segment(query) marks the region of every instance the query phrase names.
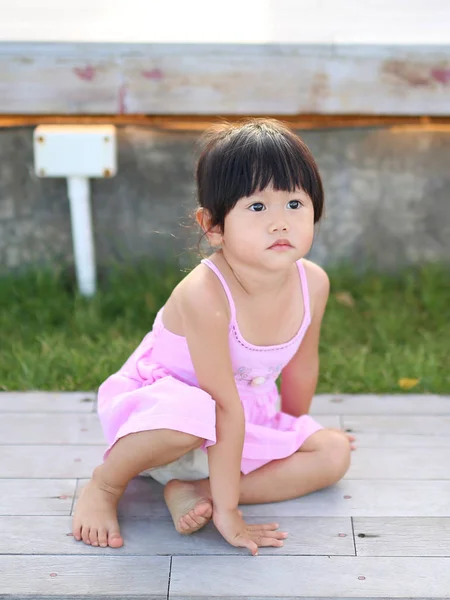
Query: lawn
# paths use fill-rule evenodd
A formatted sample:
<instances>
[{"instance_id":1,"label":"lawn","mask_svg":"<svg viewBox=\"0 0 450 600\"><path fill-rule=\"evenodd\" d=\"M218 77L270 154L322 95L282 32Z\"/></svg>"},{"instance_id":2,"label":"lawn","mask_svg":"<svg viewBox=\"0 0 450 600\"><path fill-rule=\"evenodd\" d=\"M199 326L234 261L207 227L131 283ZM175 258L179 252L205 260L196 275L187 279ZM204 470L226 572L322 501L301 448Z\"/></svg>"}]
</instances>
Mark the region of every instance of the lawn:
<instances>
[{"instance_id":1,"label":"lawn","mask_svg":"<svg viewBox=\"0 0 450 600\"><path fill-rule=\"evenodd\" d=\"M97 295L90 301L76 294L73 278L65 272L32 271L0 277L0 390L94 390L111 373L117 370L151 327L155 314L184 273L172 266L145 263L131 268L117 268L101 279ZM323 325L320 349L321 365L318 393L401 393L408 389L413 393L450 393L450 291L448 266L430 265L416 270L410 269L396 275L383 275L372 273L357 275L344 268L329 271L332 290Z\"/></svg>"}]
</instances>

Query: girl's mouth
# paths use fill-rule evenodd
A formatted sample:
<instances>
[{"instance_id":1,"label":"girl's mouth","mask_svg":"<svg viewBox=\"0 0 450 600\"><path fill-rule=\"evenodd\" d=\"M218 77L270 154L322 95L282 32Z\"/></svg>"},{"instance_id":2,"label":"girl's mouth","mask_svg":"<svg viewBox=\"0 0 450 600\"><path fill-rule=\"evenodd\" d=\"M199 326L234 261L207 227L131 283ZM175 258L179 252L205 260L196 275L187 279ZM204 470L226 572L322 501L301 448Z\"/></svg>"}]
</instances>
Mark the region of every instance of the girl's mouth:
<instances>
[{"instance_id":1,"label":"girl's mouth","mask_svg":"<svg viewBox=\"0 0 450 600\"><path fill-rule=\"evenodd\" d=\"M278 251L285 251L290 249L293 247L289 241L290 240L284 239L280 239L270 246L269 249L272 249Z\"/></svg>"}]
</instances>

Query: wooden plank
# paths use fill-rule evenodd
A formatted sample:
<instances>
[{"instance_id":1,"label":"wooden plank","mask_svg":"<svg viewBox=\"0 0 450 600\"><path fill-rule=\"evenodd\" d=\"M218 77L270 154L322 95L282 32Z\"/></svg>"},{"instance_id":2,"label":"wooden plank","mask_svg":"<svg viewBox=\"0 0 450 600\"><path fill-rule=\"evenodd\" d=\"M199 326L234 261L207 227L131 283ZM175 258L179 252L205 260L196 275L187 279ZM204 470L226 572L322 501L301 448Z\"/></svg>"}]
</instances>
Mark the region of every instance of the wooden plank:
<instances>
[{"instance_id":1,"label":"wooden plank","mask_svg":"<svg viewBox=\"0 0 450 600\"><path fill-rule=\"evenodd\" d=\"M391 517L411 516L422 517L450 517L450 481L428 481L425 487L423 481L361 480L354 481L345 479L336 485L297 499L278 503L240 506L246 517L267 517L271 520L287 517L349 517L353 516L376 517L380 516ZM143 519L155 516L169 516L163 501L163 486L148 477L138 477L130 483L119 505L119 515ZM77 496L87 481L79 481Z\"/></svg>"},{"instance_id":2,"label":"wooden plank","mask_svg":"<svg viewBox=\"0 0 450 600\"><path fill-rule=\"evenodd\" d=\"M23 412L27 413L70 412L88 413L92 411L93 406L96 395L92 392L0 392L0 413L14 413Z\"/></svg>"},{"instance_id":3,"label":"wooden plank","mask_svg":"<svg viewBox=\"0 0 450 600\"><path fill-rule=\"evenodd\" d=\"M102 463L105 447L97 445L72 445L58 446L28 445L24 446L14 445L0 446L0 478L89 478L94 468Z\"/></svg>"},{"instance_id":4,"label":"wooden plank","mask_svg":"<svg viewBox=\"0 0 450 600\"><path fill-rule=\"evenodd\" d=\"M113 597L132 598L136 596L158 600L166 600L170 565L170 557L82 556L0 556L0 571L2 575L1 593L4 597L26 595L33 598L62 596L80 598Z\"/></svg>"},{"instance_id":5,"label":"wooden plank","mask_svg":"<svg viewBox=\"0 0 450 600\"><path fill-rule=\"evenodd\" d=\"M239 549L228 544L211 523L193 536L183 536L177 533L170 518L121 519L121 532L124 538L124 546L119 549L93 547L77 541L71 536L71 517L0 517L0 554L26 554L121 555L145 555L149 556L166 555L244 555L248 554L247 549ZM288 517L279 519L280 530L289 532L289 536L282 548L261 548L260 555L354 555L352 527L350 518L316 518ZM248 519L248 523L258 523L258 519Z\"/></svg>"},{"instance_id":6,"label":"wooden plank","mask_svg":"<svg viewBox=\"0 0 450 600\"><path fill-rule=\"evenodd\" d=\"M432 516L437 517L450 517L450 481L428 481L425 485L423 481L389 480L350 480L344 479L336 485L297 499L274 504L266 504L243 506L241 508L245 516L254 516L276 518L291 516L324 516L334 517L338 516L391 517L411 516L424 517Z\"/></svg>"},{"instance_id":7,"label":"wooden plank","mask_svg":"<svg viewBox=\"0 0 450 600\"><path fill-rule=\"evenodd\" d=\"M311 413L316 415L325 414L334 414L350 416L361 415L422 415L426 416L435 415L450 415L450 396L440 395L416 395L410 394L388 395L374 395L325 394L315 396L312 404Z\"/></svg>"},{"instance_id":8,"label":"wooden plank","mask_svg":"<svg viewBox=\"0 0 450 600\"><path fill-rule=\"evenodd\" d=\"M51 415L35 413L31 414L15 413L6 413L0 420L0 440L3 445L13 444L18 445L57 445L66 444L89 445L101 445L105 450L106 444L97 414L71 414L55 413ZM322 415L316 419L326 427L339 427L340 423L339 417L332 415Z\"/></svg>"},{"instance_id":9,"label":"wooden plank","mask_svg":"<svg viewBox=\"0 0 450 600\"><path fill-rule=\"evenodd\" d=\"M341 417L344 429L356 435L358 448L369 446L380 448L385 447L450 447L450 417L446 416L375 415L369 416L350 416L344 415Z\"/></svg>"},{"instance_id":10,"label":"wooden plank","mask_svg":"<svg viewBox=\"0 0 450 600\"><path fill-rule=\"evenodd\" d=\"M137 477L130 482L118 506L118 516L139 518L170 517L169 512L165 505L163 494L163 486L148 476L143 477ZM88 480L79 480L76 492L76 500L78 499L81 492Z\"/></svg>"},{"instance_id":11,"label":"wooden plank","mask_svg":"<svg viewBox=\"0 0 450 600\"><path fill-rule=\"evenodd\" d=\"M169 598L198 598L296 598L304 597L315 598L402 598L447 597L450 586L450 558L422 558L326 557L224 556L184 557L173 557Z\"/></svg>"},{"instance_id":12,"label":"wooden plank","mask_svg":"<svg viewBox=\"0 0 450 600\"><path fill-rule=\"evenodd\" d=\"M336 428L341 429L341 418L337 415L317 415L311 414L312 417L320 423L323 427L328 428Z\"/></svg>"},{"instance_id":13,"label":"wooden plank","mask_svg":"<svg viewBox=\"0 0 450 600\"><path fill-rule=\"evenodd\" d=\"M392 449L396 448L427 447L450 447L450 437L442 436L403 434L378 433L356 433L356 444L357 448L370 447L374 447L379 448L384 446Z\"/></svg>"},{"instance_id":14,"label":"wooden plank","mask_svg":"<svg viewBox=\"0 0 450 600\"><path fill-rule=\"evenodd\" d=\"M430 480L450 480L450 447L398 448L394 449L382 447L371 447L369 448L359 448L353 454L350 468L345 477L349 479L359 479Z\"/></svg>"},{"instance_id":15,"label":"wooden plank","mask_svg":"<svg viewBox=\"0 0 450 600\"><path fill-rule=\"evenodd\" d=\"M357 435L361 433L378 433L407 434L412 435L418 438L422 436L445 437L450 437L450 416L437 416L423 415L419 416L403 415L400 416L388 414L386 415L354 416L342 415L343 426Z\"/></svg>"},{"instance_id":16,"label":"wooden plank","mask_svg":"<svg viewBox=\"0 0 450 600\"><path fill-rule=\"evenodd\" d=\"M442 447L446 448L450 447L450 438L434 435L415 435L401 434L397 435L393 433L356 433L356 444L357 448L380 448L384 446L387 448L431 448Z\"/></svg>"},{"instance_id":17,"label":"wooden plank","mask_svg":"<svg viewBox=\"0 0 450 600\"><path fill-rule=\"evenodd\" d=\"M16 114L164 114L223 115L265 114L294 115L299 113L397 115L449 115L450 111L446 89L449 75L448 46L435 44L415 46L387 45L343 45L338 48L332 43L312 44L210 44L121 44L10 42L0 45L0 113L10 113L13 106Z\"/></svg>"},{"instance_id":18,"label":"wooden plank","mask_svg":"<svg viewBox=\"0 0 450 600\"><path fill-rule=\"evenodd\" d=\"M450 557L450 518L410 518L354 518L354 525L355 539L358 556L433 556Z\"/></svg>"},{"instance_id":19,"label":"wooden plank","mask_svg":"<svg viewBox=\"0 0 450 600\"><path fill-rule=\"evenodd\" d=\"M51 445L71 444L107 446L96 414L65 414L61 413L45 414L34 413L30 414L16 413L5 413L0 420L0 439L3 445L12 444L18 445L35 444Z\"/></svg>"},{"instance_id":20,"label":"wooden plank","mask_svg":"<svg viewBox=\"0 0 450 600\"><path fill-rule=\"evenodd\" d=\"M0 515L6 516L19 515L70 515L74 495L76 486L76 481L72 479L61 480L47 479L36 480L34 479L25 480L5 479L0 479Z\"/></svg>"}]
</instances>

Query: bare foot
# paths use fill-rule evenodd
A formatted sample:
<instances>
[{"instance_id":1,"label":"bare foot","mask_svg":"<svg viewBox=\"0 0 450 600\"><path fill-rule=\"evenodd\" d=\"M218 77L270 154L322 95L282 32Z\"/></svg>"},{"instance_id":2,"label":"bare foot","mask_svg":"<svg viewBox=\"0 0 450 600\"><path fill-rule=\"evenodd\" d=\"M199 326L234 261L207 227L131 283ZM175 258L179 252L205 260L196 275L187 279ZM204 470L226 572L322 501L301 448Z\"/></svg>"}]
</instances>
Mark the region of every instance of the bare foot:
<instances>
[{"instance_id":1,"label":"bare foot","mask_svg":"<svg viewBox=\"0 0 450 600\"><path fill-rule=\"evenodd\" d=\"M212 516L212 503L210 499L201 495L194 483L175 480L171 480L166 485L164 489L164 497L168 508L170 512L176 529L180 534L189 535L205 526L210 520Z\"/></svg>"},{"instance_id":2,"label":"bare foot","mask_svg":"<svg viewBox=\"0 0 450 600\"><path fill-rule=\"evenodd\" d=\"M352 451L356 450L356 447L354 443L356 440L355 436L352 435L341 429L337 428L329 428L332 430L342 434L346 437L350 444L350 446Z\"/></svg>"},{"instance_id":3,"label":"bare foot","mask_svg":"<svg viewBox=\"0 0 450 600\"><path fill-rule=\"evenodd\" d=\"M345 435L347 438L350 444L351 449L352 451L356 450L356 447L354 443L356 440L355 436L351 435L352 434L345 433Z\"/></svg>"},{"instance_id":4,"label":"bare foot","mask_svg":"<svg viewBox=\"0 0 450 600\"><path fill-rule=\"evenodd\" d=\"M102 483L99 477L95 477L95 471L93 477L84 488L76 505L72 529L75 539L89 545L96 546L118 548L124 544L121 536L117 516L117 504L124 490L115 489Z\"/></svg>"}]
</instances>

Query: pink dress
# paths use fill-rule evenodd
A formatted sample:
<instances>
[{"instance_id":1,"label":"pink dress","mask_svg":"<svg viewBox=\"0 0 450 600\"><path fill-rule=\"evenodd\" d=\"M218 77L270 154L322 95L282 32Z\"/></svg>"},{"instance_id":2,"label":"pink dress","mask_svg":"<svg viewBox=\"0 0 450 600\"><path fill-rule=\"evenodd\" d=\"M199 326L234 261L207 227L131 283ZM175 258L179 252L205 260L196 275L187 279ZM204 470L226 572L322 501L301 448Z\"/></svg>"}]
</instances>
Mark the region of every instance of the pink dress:
<instances>
[{"instance_id":1,"label":"pink dress","mask_svg":"<svg viewBox=\"0 0 450 600\"><path fill-rule=\"evenodd\" d=\"M99 388L98 401L98 413L109 446L105 453L105 459L116 440L128 434L141 431L165 428L189 433L205 440L199 452L206 456L206 448L216 442L215 411L215 400L199 387L185 338L167 330L162 323L163 306L156 316L152 329L118 372L110 376ZM241 335L236 318L235 305L227 283L216 265L207 258L200 261L213 270L222 283L230 305L229 345L234 376L245 415L245 436L241 466L242 473L246 474L273 460L288 457L299 449L309 436L323 427L309 416L293 417L276 409L279 397L276 381L282 370L296 353L311 321L307 280L302 261L297 262L304 305L304 319L296 335L284 344L269 346L256 346L246 341Z\"/></svg>"}]
</instances>

